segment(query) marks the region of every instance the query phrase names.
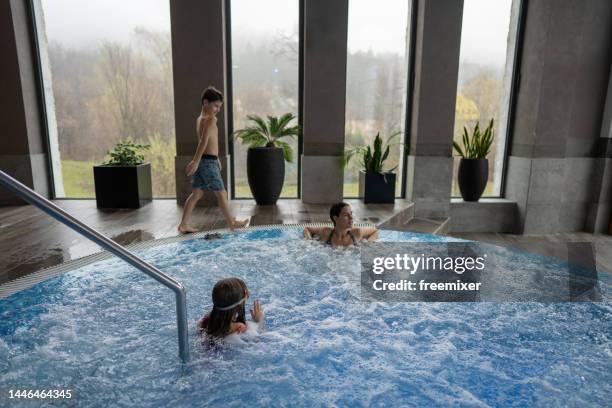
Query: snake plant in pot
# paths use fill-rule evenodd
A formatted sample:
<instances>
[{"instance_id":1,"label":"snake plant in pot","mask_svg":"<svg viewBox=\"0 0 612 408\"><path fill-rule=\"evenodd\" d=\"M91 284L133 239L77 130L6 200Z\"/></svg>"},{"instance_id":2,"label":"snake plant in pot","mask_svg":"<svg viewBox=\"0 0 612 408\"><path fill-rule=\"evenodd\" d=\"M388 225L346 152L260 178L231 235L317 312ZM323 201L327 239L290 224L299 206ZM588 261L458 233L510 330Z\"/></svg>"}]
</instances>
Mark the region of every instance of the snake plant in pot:
<instances>
[{"instance_id":1,"label":"snake plant in pot","mask_svg":"<svg viewBox=\"0 0 612 408\"><path fill-rule=\"evenodd\" d=\"M453 147L461 157L458 172L458 183L460 191L464 201L478 201L482 195L486 187L488 179L488 161L487 157L493 142L493 127L494 121L492 118L487 126L482 132L477 121L470 138L466 127L463 128L463 134L462 139L463 147L453 140Z\"/></svg>"},{"instance_id":2,"label":"snake plant in pot","mask_svg":"<svg viewBox=\"0 0 612 408\"><path fill-rule=\"evenodd\" d=\"M283 186L285 173L285 161L293 163L293 152L291 146L280 138L293 138L299 135L300 129L298 125L290 125L296 116L291 113L287 113L279 117L267 116L267 121L256 115L247 115L251 125L242 129L235 131L233 136L249 146L247 154L247 174L250 189L255 200L258 205L274 205L279 197Z\"/></svg>"},{"instance_id":3,"label":"snake plant in pot","mask_svg":"<svg viewBox=\"0 0 612 408\"><path fill-rule=\"evenodd\" d=\"M350 149L345 152L342 158L342 164L345 169L353 156L358 155L362 168L359 175L359 196L363 198L365 203L393 203L395 198L396 175L393 171L398 167L396 166L387 170L384 170L385 161L389 158L390 148L395 145L402 145L401 142L392 143L393 139L403 133L399 132L393 134L384 141L378 132L372 144L372 145L361 146Z\"/></svg>"},{"instance_id":4,"label":"snake plant in pot","mask_svg":"<svg viewBox=\"0 0 612 408\"><path fill-rule=\"evenodd\" d=\"M110 159L101 165L94 166L94 180L97 208L138 208L152 201L151 166L138 151L148 149L149 145L138 144L129 139L125 139L118 142L112 150L108 152Z\"/></svg>"}]
</instances>

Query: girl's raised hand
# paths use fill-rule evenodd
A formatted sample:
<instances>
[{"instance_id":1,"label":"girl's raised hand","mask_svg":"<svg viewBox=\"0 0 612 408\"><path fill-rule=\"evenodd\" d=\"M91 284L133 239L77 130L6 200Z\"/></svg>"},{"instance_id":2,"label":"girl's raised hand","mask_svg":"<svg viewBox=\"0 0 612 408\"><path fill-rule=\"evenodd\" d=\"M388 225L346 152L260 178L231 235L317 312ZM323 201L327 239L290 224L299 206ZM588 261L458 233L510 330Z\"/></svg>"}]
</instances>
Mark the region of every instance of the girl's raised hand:
<instances>
[{"instance_id":1,"label":"girl's raised hand","mask_svg":"<svg viewBox=\"0 0 612 408\"><path fill-rule=\"evenodd\" d=\"M259 323L263 320L264 314L262 308L261 310L260 302L259 300L255 300L253 305L253 309L250 310L251 315L253 319L255 322Z\"/></svg>"}]
</instances>

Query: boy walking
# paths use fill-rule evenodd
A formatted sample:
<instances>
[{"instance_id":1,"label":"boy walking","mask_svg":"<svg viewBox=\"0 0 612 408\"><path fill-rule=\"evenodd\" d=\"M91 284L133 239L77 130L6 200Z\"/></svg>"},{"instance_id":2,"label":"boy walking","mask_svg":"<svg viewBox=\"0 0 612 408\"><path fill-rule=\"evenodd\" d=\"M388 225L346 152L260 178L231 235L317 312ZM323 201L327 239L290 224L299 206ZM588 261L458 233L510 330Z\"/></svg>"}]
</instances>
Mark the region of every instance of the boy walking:
<instances>
[{"instance_id":1,"label":"boy walking","mask_svg":"<svg viewBox=\"0 0 612 408\"><path fill-rule=\"evenodd\" d=\"M214 87L210 86L203 91L201 98L202 110L196 121L196 129L199 140L195 155L186 167L186 176L193 176L192 183L192 191L185 203L181 220L178 229L180 233L190 233L197 232L197 229L189 225L190 216L197 202L201 199L205 191L210 191L215 194L218 204L226 219L231 230L247 226L249 220L238 221L231 215L226 191L221 176L221 164L218 158L218 132L216 116L220 110L223 103L223 94Z\"/></svg>"}]
</instances>

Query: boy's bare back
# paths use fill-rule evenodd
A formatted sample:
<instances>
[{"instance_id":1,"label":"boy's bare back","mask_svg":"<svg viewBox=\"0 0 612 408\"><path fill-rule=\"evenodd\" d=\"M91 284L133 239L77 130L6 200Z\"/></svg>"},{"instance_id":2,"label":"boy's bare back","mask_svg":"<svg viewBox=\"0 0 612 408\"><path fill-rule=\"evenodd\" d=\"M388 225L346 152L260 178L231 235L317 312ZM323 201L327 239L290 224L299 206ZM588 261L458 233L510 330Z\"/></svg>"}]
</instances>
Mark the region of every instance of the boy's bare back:
<instances>
[{"instance_id":1,"label":"boy's bare back","mask_svg":"<svg viewBox=\"0 0 612 408\"><path fill-rule=\"evenodd\" d=\"M211 155L218 156L218 128L216 124L216 117L209 118L199 115L196 121L196 130L198 137L198 143L201 137L207 137L208 139L204 153Z\"/></svg>"}]
</instances>

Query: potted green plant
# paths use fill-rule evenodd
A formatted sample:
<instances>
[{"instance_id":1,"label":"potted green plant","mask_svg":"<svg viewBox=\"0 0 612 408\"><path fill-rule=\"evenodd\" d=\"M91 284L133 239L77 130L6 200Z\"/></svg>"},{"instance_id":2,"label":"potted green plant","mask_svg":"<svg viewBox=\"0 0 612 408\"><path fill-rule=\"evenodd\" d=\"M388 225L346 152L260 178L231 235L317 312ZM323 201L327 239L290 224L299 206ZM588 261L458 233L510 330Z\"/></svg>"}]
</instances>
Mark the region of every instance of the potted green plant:
<instances>
[{"instance_id":1,"label":"potted green plant","mask_svg":"<svg viewBox=\"0 0 612 408\"><path fill-rule=\"evenodd\" d=\"M458 183L460 191L464 201L478 201L482 195L486 187L488 179L488 161L487 157L493 142L493 127L494 121L492 117L485 129L482 133L478 122L477 122L470 137L467 129L464 125L462 138L463 148L457 142L453 141L454 148L461 157L458 172Z\"/></svg>"},{"instance_id":2,"label":"potted green plant","mask_svg":"<svg viewBox=\"0 0 612 408\"><path fill-rule=\"evenodd\" d=\"M298 125L290 125L295 116L291 113L287 113L279 117L267 116L267 121L256 115L247 116L252 125L234 132L233 136L249 146L247 154L247 174L250 189L255 200L258 205L274 205L279 197L284 183L285 167L285 161L293 163L293 152L291 146L280 138L292 138L299 135L300 129Z\"/></svg>"},{"instance_id":3,"label":"potted green plant","mask_svg":"<svg viewBox=\"0 0 612 408\"><path fill-rule=\"evenodd\" d=\"M359 156L362 168L359 175L359 196L363 198L365 203L393 203L395 198L396 175L393 171L398 167L396 166L388 170L384 170L384 165L389 156L391 146L396 145L401 145L401 142L391 143L393 139L403 133L397 132L388 137L385 142L380 136L378 132L372 144L372 145L361 146L350 149L345 152L342 158L342 164L345 169L354 155Z\"/></svg>"},{"instance_id":4,"label":"potted green plant","mask_svg":"<svg viewBox=\"0 0 612 408\"><path fill-rule=\"evenodd\" d=\"M101 165L94 166L94 178L97 208L138 208L152 201L151 167L149 163L144 163L144 156L138 153L140 150L149 149L149 145L136 144L130 138L118 142L112 150L108 152L109 159Z\"/></svg>"}]
</instances>

